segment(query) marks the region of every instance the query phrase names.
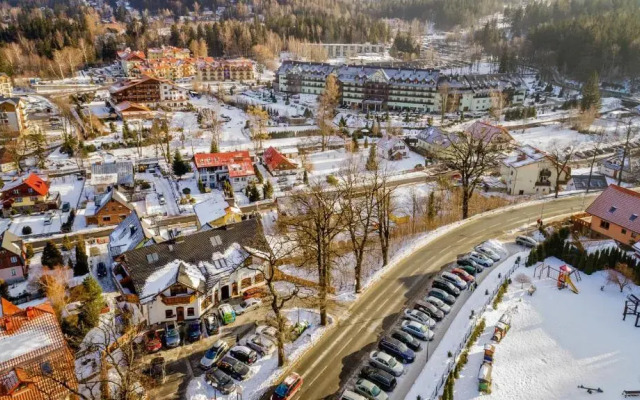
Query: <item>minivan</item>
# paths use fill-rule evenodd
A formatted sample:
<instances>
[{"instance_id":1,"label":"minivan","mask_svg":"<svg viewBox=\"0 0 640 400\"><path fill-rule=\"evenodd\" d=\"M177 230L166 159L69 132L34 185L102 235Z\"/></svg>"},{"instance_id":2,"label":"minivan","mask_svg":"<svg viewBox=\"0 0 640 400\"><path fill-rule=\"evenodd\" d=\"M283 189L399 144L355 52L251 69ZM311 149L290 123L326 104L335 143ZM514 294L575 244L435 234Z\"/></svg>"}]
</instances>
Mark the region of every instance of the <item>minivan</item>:
<instances>
[{"instance_id":1,"label":"minivan","mask_svg":"<svg viewBox=\"0 0 640 400\"><path fill-rule=\"evenodd\" d=\"M233 309L229 304L223 304L218 307L218 309L222 323L225 325L232 323L235 321L236 317L235 311Z\"/></svg>"},{"instance_id":2,"label":"minivan","mask_svg":"<svg viewBox=\"0 0 640 400\"><path fill-rule=\"evenodd\" d=\"M531 247L536 247L538 244L538 242L532 238L527 236L517 236L515 240L515 243L523 246L533 248Z\"/></svg>"}]
</instances>

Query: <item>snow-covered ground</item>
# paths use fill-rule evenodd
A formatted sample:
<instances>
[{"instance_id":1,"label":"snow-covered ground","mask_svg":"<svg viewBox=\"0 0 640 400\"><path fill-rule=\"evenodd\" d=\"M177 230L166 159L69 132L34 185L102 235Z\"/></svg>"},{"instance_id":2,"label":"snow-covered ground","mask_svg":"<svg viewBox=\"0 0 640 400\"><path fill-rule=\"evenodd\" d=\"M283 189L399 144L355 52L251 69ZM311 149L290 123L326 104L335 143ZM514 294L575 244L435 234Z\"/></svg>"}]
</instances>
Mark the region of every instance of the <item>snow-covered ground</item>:
<instances>
[{"instance_id":1,"label":"snow-covered ground","mask_svg":"<svg viewBox=\"0 0 640 400\"><path fill-rule=\"evenodd\" d=\"M246 382L235 382L242 387L242 398L246 400L260 399L267 389L281 380L284 369L277 367L277 352L261 358L251 367L252 375ZM329 328L320 326L320 316L316 310L294 308L283 311L292 324L298 321L308 321L311 325L295 342L284 345L289 363L294 362L304 354ZM237 398L235 393L226 396L216 392L214 388L206 382L204 374L191 380L187 388L186 399L191 400L227 399L233 400Z\"/></svg>"},{"instance_id":2,"label":"snow-covered ground","mask_svg":"<svg viewBox=\"0 0 640 400\"><path fill-rule=\"evenodd\" d=\"M463 399L480 398L477 388L477 374L482 361L483 345L489 342L496 322L505 311L512 310L511 328L506 336L496 347L493 369L492 394L485 398L514 400L523 399L577 399L597 397L605 399L619 398L622 390L638 390L640 386L640 374L637 367L640 343L634 317L630 316L623 322L620 311L623 307L626 296L631 292L640 297L640 287L632 285L621 293L617 287L606 285L606 272L597 272L590 276L583 274L581 282L573 279L579 291L579 295L567 290L558 290L554 279L532 280L537 289L533 296L529 296L520 284L514 282L497 310L488 311L485 315L487 328L476 344L470 350L468 363L455 385L455 397ZM589 394L583 389L578 389L579 385L603 389L603 394ZM565 263L555 258L549 258L544 262L557 268ZM525 273L531 277L534 268L521 269L516 273Z\"/></svg>"}]
</instances>

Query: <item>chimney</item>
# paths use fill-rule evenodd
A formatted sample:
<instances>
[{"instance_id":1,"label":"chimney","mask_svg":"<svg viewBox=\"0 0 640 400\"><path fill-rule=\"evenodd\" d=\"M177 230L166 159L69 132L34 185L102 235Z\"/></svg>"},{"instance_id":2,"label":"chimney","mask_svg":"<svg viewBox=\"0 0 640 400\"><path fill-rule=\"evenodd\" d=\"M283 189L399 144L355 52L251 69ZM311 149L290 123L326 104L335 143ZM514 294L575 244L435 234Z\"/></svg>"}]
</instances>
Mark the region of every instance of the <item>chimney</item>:
<instances>
[{"instance_id":1,"label":"chimney","mask_svg":"<svg viewBox=\"0 0 640 400\"><path fill-rule=\"evenodd\" d=\"M35 316L35 309L32 307L27 307L26 310L26 315L28 320L32 320Z\"/></svg>"},{"instance_id":2,"label":"chimney","mask_svg":"<svg viewBox=\"0 0 640 400\"><path fill-rule=\"evenodd\" d=\"M15 326L12 318L8 317L5 317L3 321L3 324L7 333L11 334L15 330Z\"/></svg>"}]
</instances>

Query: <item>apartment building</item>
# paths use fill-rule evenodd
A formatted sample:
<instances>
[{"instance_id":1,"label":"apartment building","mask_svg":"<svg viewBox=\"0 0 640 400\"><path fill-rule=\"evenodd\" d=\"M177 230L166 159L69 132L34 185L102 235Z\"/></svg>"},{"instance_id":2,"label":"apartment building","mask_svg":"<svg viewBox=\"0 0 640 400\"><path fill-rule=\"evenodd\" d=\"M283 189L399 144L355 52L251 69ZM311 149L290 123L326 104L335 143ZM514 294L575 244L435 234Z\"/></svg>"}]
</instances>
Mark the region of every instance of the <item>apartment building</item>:
<instances>
[{"instance_id":1,"label":"apartment building","mask_svg":"<svg viewBox=\"0 0 640 400\"><path fill-rule=\"evenodd\" d=\"M358 43L354 44L342 43L318 43L310 44L309 46L321 47L326 51L329 58L335 58L344 57L346 58L366 54L374 54L381 55L385 54L386 48L385 44L373 44L366 42L368 43Z\"/></svg>"},{"instance_id":2,"label":"apartment building","mask_svg":"<svg viewBox=\"0 0 640 400\"><path fill-rule=\"evenodd\" d=\"M152 107L164 106L173 108L178 107L182 107L187 104L189 96L188 90L176 85L171 81L150 76L144 76L138 79L129 79L111 86L110 91L111 96L116 103L128 102L141 104L145 106Z\"/></svg>"},{"instance_id":3,"label":"apartment building","mask_svg":"<svg viewBox=\"0 0 640 400\"><path fill-rule=\"evenodd\" d=\"M203 82L216 81L243 81L255 79L253 63L247 59L220 60L216 60L212 59L198 59L196 62L196 67L198 79Z\"/></svg>"},{"instance_id":4,"label":"apartment building","mask_svg":"<svg viewBox=\"0 0 640 400\"><path fill-rule=\"evenodd\" d=\"M243 190L247 186L249 182L255 179L255 175L252 158L247 150L239 151L216 153L199 153L194 155L194 161L196 168L196 179L200 180L206 187L221 189L225 181L229 181L235 191Z\"/></svg>"},{"instance_id":5,"label":"apartment building","mask_svg":"<svg viewBox=\"0 0 640 400\"><path fill-rule=\"evenodd\" d=\"M335 66L328 64L285 61L277 71L275 87L281 92L295 94L299 93L322 94L328 76L333 73L339 82L342 105L363 110L381 111L392 110L406 110L418 112L439 112L444 105L447 112L484 112L495 106L496 98L505 98L510 105L522 104L526 95L526 85L520 76L509 74L471 75L444 75L435 69L416 69L345 65ZM446 102L442 101L444 97L441 92L446 92Z\"/></svg>"},{"instance_id":6,"label":"apartment building","mask_svg":"<svg viewBox=\"0 0 640 400\"><path fill-rule=\"evenodd\" d=\"M187 48L180 48L172 46L164 46L164 45L158 48L147 48L147 60L156 60L164 58L182 59L186 59L191 57L191 51Z\"/></svg>"},{"instance_id":7,"label":"apartment building","mask_svg":"<svg viewBox=\"0 0 640 400\"><path fill-rule=\"evenodd\" d=\"M549 194L555 190L555 185L558 180L563 184L567 182L570 177L570 169L568 168L561 172L559 178L555 165L555 161L546 153L530 145L526 145L517 148L513 154L503 160L500 171L502 178L507 186L507 193L515 195Z\"/></svg>"}]
</instances>

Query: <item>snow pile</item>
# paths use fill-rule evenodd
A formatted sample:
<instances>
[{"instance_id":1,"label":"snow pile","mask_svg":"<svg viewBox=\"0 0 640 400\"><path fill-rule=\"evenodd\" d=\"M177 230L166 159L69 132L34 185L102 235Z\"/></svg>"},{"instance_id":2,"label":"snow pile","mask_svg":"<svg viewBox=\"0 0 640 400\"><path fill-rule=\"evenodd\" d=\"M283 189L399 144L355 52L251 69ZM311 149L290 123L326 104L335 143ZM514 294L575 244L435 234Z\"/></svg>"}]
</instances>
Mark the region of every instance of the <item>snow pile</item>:
<instances>
[{"instance_id":1,"label":"snow pile","mask_svg":"<svg viewBox=\"0 0 640 400\"><path fill-rule=\"evenodd\" d=\"M577 386L582 385L605 390L601 398L615 398L624 390L640 390L640 375L637 369L637 357L640 352L640 343L633 316L622 322L620 311L629 292L640 295L640 287L633 285L621 293L617 286L606 286L601 290L606 281L606 272L598 272L590 276L582 274L582 281L573 280L579 291L577 295L567 290L559 291L554 279L533 280L537 290L533 296L529 296L519 283L512 284L498 310L485 313L487 329L470 351L468 363L455 387L455 397L467 399L480 398L477 388L477 373L482 361L482 346L489 341L496 322L506 310L513 309L511 328L508 334L496 347L493 375L492 399L585 399L593 396ZM544 263L556 268L566 263L555 258L547 258ZM520 270L531 276L533 269Z\"/></svg>"}]
</instances>

